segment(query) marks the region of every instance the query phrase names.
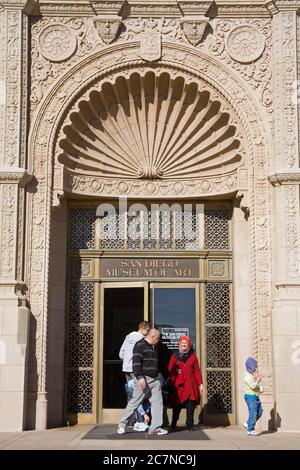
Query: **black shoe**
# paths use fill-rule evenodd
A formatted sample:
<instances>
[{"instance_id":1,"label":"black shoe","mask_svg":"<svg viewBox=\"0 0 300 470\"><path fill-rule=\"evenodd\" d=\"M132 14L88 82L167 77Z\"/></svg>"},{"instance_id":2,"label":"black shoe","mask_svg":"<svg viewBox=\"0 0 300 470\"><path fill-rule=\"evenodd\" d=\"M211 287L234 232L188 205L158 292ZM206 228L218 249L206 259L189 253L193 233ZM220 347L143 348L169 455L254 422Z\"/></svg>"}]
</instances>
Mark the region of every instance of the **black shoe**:
<instances>
[{"instance_id":1,"label":"black shoe","mask_svg":"<svg viewBox=\"0 0 300 470\"><path fill-rule=\"evenodd\" d=\"M187 426L187 430L189 431L193 431L193 426Z\"/></svg>"}]
</instances>

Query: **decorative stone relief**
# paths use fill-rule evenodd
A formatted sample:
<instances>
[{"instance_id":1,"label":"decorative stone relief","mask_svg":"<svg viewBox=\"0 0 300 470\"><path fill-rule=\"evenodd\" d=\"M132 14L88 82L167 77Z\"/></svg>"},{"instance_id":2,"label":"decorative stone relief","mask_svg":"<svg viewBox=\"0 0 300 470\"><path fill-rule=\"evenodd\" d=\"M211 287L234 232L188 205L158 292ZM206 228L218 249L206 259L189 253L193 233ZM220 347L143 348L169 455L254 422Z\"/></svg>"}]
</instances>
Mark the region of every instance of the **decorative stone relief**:
<instances>
[{"instance_id":1,"label":"decorative stone relief","mask_svg":"<svg viewBox=\"0 0 300 470\"><path fill-rule=\"evenodd\" d=\"M262 54L265 48L265 39L258 29L252 26L248 25L242 25L233 29L229 34L227 38L227 49L228 53L232 59L238 62L243 63L248 63L256 61Z\"/></svg>"},{"instance_id":2,"label":"decorative stone relief","mask_svg":"<svg viewBox=\"0 0 300 470\"><path fill-rule=\"evenodd\" d=\"M1 53L0 56L0 142L4 142L4 127L5 105L6 101L5 90L5 54ZM5 12L1 11L0 14L0 44L4 45L6 41L5 34ZM0 145L0 164L4 164L4 158L5 152L4 145Z\"/></svg>"},{"instance_id":3,"label":"decorative stone relief","mask_svg":"<svg viewBox=\"0 0 300 470\"><path fill-rule=\"evenodd\" d=\"M28 59L28 19L23 11L23 7L29 14L32 7L31 2L21 1L15 4L5 5L0 15L0 42L3 48L0 61L0 174L0 186L2 187L0 220L2 220L2 227L3 231L0 235L3 244L0 248L1 258L0 277L11 281L11 292L17 295L22 303L25 298L23 294L24 284L22 280L23 274L24 212L24 192L22 188L30 181L31 177L28 172L18 166L24 166L26 157L27 133Z\"/></svg>"},{"instance_id":4,"label":"decorative stone relief","mask_svg":"<svg viewBox=\"0 0 300 470\"><path fill-rule=\"evenodd\" d=\"M248 18L244 20L242 26L240 19L223 20L217 19L211 20L210 24L215 34L208 36L206 41L198 46L202 50L208 50L209 53L216 57L227 65L242 77L252 88L258 96L261 103L269 112L273 112L273 94L271 76L272 78L272 35L271 20L267 18L259 19ZM255 31L252 42L257 43L258 47L258 51L253 51L253 46L247 48L245 41L245 55L248 59L244 62L243 54L235 52L236 37L240 34L243 36L244 32ZM256 62L252 62L252 57L255 57ZM254 55L249 54L252 50Z\"/></svg>"},{"instance_id":5,"label":"decorative stone relief","mask_svg":"<svg viewBox=\"0 0 300 470\"><path fill-rule=\"evenodd\" d=\"M278 151L277 160L280 167L284 166L291 168L299 166L298 129L298 113L297 104L294 100L294 88L297 81L297 18L296 11L281 11L274 16L274 26L275 32L274 43L274 59L276 103L276 129L275 138Z\"/></svg>"},{"instance_id":6,"label":"decorative stone relief","mask_svg":"<svg viewBox=\"0 0 300 470\"><path fill-rule=\"evenodd\" d=\"M31 100L31 111L33 112L42 99L45 93L64 72L98 46L104 46L105 44L100 38L94 25L92 18L45 17L47 18L31 18L31 29L32 33L31 54L32 62L31 75L32 81L30 102ZM54 47L50 44L50 52L40 47L40 38L44 30L45 34L50 33L55 35L57 30L56 45L65 43L67 46L68 53L56 47L56 53ZM55 60L52 61L51 56Z\"/></svg>"},{"instance_id":7,"label":"decorative stone relief","mask_svg":"<svg viewBox=\"0 0 300 470\"><path fill-rule=\"evenodd\" d=\"M157 18L159 19L145 19L140 18L136 19L125 19L122 33L120 35L120 39L126 41L132 39L137 39L141 32L157 32L161 34L162 38L166 40L169 39L175 40L174 39L181 41L183 37L183 33L181 28L179 20L175 19Z\"/></svg>"},{"instance_id":8,"label":"decorative stone relief","mask_svg":"<svg viewBox=\"0 0 300 470\"><path fill-rule=\"evenodd\" d=\"M140 40L140 35L151 32L160 33L162 44L169 41L187 44L199 44L195 47L208 54L215 56L243 77L259 96L260 101L268 110L272 112L271 51L271 21L267 17L259 20L250 18L244 20L242 25L240 19L222 20L217 18L210 20L208 33L203 41L199 43L201 30L192 35L188 33L187 24L193 20L176 18L162 18L130 18L123 21L120 34L115 40L116 44L131 41ZM112 38L109 33L106 39L97 33L95 22L99 19L87 18L42 18L32 26L32 46L33 54L32 77L33 81L31 101L33 110L43 97L44 93L65 70L93 51L103 49ZM78 45L77 50L72 57L57 64L48 61L38 52L37 43L37 38L43 28L50 24L57 24L58 20L62 25L69 26L77 37ZM255 63L243 63L237 62L230 57L226 47L227 35L232 43L234 35L242 27L249 31L257 31L262 43L266 44L261 56ZM150 60L157 60L159 56L157 47L156 54L151 53ZM181 23L185 24L184 28L187 34L184 33ZM158 34L150 37L158 38ZM155 55L156 59L152 59Z\"/></svg>"},{"instance_id":9,"label":"decorative stone relief","mask_svg":"<svg viewBox=\"0 0 300 470\"><path fill-rule=\"evenodd\" d=\"M105 44L109 44L113 42L116 38L120 28L122 21L117 19L100 19L96 18L95 20L94 18L94 23L100 37Z\"/></svg>"},{"instance_id":10,"label":"decorative stone relief","mask_svg":"<svg viewBox=\"0 0 300 470\"><path fill-rule=\"evenodd\" d=\"M203 196L207 195L231 193L238 189L237 178L235 174L225 177L221 177L191 181L191 180L186 181L184 180L171 182L145 181L145 182L129 180L117 180L84 176L70 175L66 176L65 190L92 196L98 195L102 197L106 197L126 195L130 195L142 197L152 197L158 194L162 197L176 197Z\"/></svg>"},{"instance_id":11,"label":"decorative stone relief","mask_svg":"<svg viewBox=\"0 0 300 470\"><path fill-rule=\"evenodd\" d=\"M287 269L286 274L288 279L300 279L300 263L299 232L299 207L298 203L299 195L299 188L296 184L292 186L287 186L284 188L285 196L285 206L286 228L287 256Z\"/></svg>"},{"instance_id":12,"label":"decorative stone relief","mask_svg":"<svg viewBox=\"0 0 300 470\"><path fill-rule=\"evenodd\" d=\"M192 45L196 46L200 43L203 38L206 29L208 25L209 21L208 19L204 20L198 20L194 19L196 20L182 20L180 23L181 26L186 38Z\"/></svg>"},{"instance_id":13,"label":"decorative stone relief","mask_svg":"<svg viewBox=\"0 0 300 470\"><path fill-rule=\"evenodd\" d=\"M141 58L147 61L154 61L160 59L161 55L161 36L159 32L149 32L140 32L140 54Z\"/></svg>"},{"instance_id":14,"label":"decorative stone relief","mask_svg":"<svg viewBox=\"0 0 300 470\"><path fill-rule=\"evenodd\" d=\"M88 278L92 276L92 271L93 261L88 259L89 260L81 259L71 259L70 275L74 278L88 277Z\"/></svg>"},{"instance_id":15,"label":"decorative stone relief","mask_svg":"<svg viewBox=\"0 0 300 470\"><path fill-rule=\"evenodd\" d=\"M226 262L222 260L212 261L214 260L209 260L208 262L209 274L208 272L209 277L216 278L223 278L227 276L228 276L228 267L227 262Z\"/></svg>"},{"instance_id":16,"label":"decorative stone relief","mask_svg":"<svg viewBox=\"0 0 300 470\"><path fill-rule=\"evenodd\" d=\"M54 62L60 62L66 60L74 54L77 46L77 40L75 35L71 28L65 25L57 23L56 24L49 25L44 28L39 35L38 40L38 44L40 53L47 59Z\"/></svg>"},{"instance_id":17,"label":"decorative stone relief","mask_svg":"<svg viewBox=\"0 0 300 470\"><path fill-rule=\"evenodd\" d=\"M1 230L0 237L0 278L9 279L15 279L16 243L16 233L17 219L16 215L17 199L18 186L15 184L4 184L0 186L0 200L2 200L1 222L0 226Z\"/></svg>"},{"instance_id":18,"label":"decorative stone relief","mask_svg":"<svg viewBox=\"0 0 300 470\"><path fill-rule=\"evenodd\" d=\"M4 157L4 164L12 165L19 165L19 154L20 128L19 124L21 103L20 90L19 84L21 79L21 59L20 38L22 35L22 11L14 10L9 10L5 12L6 14L6 39L4 44L6 44L6 70L5 89L6 87L5 110Z\"/></svg>"}]
</instances>

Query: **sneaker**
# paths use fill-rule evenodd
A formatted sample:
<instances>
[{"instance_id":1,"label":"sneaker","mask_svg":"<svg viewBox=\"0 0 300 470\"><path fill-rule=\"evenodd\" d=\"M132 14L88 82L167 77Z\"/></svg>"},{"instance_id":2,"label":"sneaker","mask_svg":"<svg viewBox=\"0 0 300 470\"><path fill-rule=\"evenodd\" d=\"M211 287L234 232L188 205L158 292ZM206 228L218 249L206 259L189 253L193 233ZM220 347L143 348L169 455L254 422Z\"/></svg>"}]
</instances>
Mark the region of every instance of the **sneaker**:
<instances>
[{"instance_id":1,"label":"sneaker","mask_svg":"<svg viewBox=\"0 0 300 470\"><path fill-rule=\"evenodd\" d=\"M153 431L148 431L148 435L163 435L168 434L168 430L162 429L163 428L158 428Z\"/></svg>"},{"instance_id":2,"label":"sneaker","mask_svg":"<svg viewBox=\"0 0 300 470\"><path fill-rule=\"evenodd\" d=\"M117 433L121 435L121 434L125 434L125 428L124 428L120 426L119 426L117 430Z\"/></svg>"},{"instance_id":3,"label":"sneaker","mask_svg":"<svg viewBox=\"0 0 300 470\"><path fill-rule=\"evenodd\" d=\"M246 422L242 424L243 427L247 430L248 430L248 426L247 422Z\"/></svg>"},{"instance_id":4,"label":"sneaker","mask_svg":"<svg viewBox=\"0 0 300 470\"><path fill-rule=\"evenodd\" d=\"M260 433L254 430L252 431L248 431L248 435L256 436L260 435Z\"/></svg>"},{"instance_id":5,"label":"sneaker","mask_svg":"<svg viewBox=\"0 0 300 470\"><path fill-rule=\"evenodd\" d=\"M140 432L144 432L149 429L149 426L147 424L140 422L142 423L135 423L133 429L135 431Z\"/></svg>"}]
</instances>

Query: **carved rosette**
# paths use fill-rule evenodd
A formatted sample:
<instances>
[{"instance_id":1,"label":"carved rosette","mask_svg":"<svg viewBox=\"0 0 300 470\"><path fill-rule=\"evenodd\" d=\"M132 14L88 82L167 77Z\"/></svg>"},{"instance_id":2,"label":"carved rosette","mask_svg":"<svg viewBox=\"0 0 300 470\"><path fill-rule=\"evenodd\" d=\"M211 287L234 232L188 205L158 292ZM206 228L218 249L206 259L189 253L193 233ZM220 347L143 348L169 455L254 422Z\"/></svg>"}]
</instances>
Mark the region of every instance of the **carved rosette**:
<instances>
[{"instance_id":1,"label":"carved rosette","mask_svg":"<svg viewBox=\"0 0 300 470\"><path fill-rule=\"evenodd\" d=\"M109 44L113 42L116 38L118 34L122 21L118 19L103 19L95 18L94 21L95 26L100 37L105 44Z\"/></svg>"},{"instance_id":2,"label":"carved rosette","mask_svg":"<svg viewBox=\"0 0 300 470\"><path fill-rule=\"evenodd\" d=\"M255 61L263 54L265 47L265 40L263 36L258 29L250 25L242 25L233 29L228 36L227 41L227 51L231 58L236 61L242 63L250 63Z\"/></svg>"},{"instance_id":3,"label":"carved rosette","mask_svg":"<svg viewBox=\"0 0 300 470\"><path fill-rule=\"evenodd\" d=\"M182 20L180 23L182 29L187 39L192 45L197 46L202 40L209 21L208 19L199 20L195 19L192 19L188 20Z\"/></svg>"},{"instance_id":4,"label":"carved rosette","mask_svg":"<svg viewBox=\"0 0 300 470\"><path fill-rule=\"evenodd\" d=\"M68 59L75 53L77 45L77 40L75 35L72 30L67 26L62 24L56 23L58 24L52 24L44 28L41 32L39 36L38 41L39 50L43 57L53 62L60 62Z\"/></svg>"}]
</instances>

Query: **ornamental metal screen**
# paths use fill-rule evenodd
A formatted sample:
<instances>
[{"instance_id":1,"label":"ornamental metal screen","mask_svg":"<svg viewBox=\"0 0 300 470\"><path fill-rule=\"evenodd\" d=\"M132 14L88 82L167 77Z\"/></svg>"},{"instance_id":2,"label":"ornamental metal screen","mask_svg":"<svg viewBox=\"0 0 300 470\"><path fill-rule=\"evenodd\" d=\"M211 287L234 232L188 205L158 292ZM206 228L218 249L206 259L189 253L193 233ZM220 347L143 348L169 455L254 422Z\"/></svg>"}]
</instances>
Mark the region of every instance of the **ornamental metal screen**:
<instances>
[{"instance_id":1,"label":"ornamental metal screen","mask_svg":"<svg viewBox=\"0 0 300 470\"><path fill-rule=\"evenodd\" d=\"M232 413L232 386L231 379L232 375L231 340L230 298L230 285L227 283L208 283L205 290L206 292L206 360L207 382L207 409L209 414L217 414Z\"/></svg>"},{"instance_id":2,"label":"ornamental metal screen","mask_svg":"<svg viewBox=\"0 0 300 470\"><path fill-rule=\"evenodd\" d=\"M70 283L69 288L69 310L68 333L67 376L67 414L80 413L92 413L93 385L93 366L94 320L94 283Z\"/></svg>"}]
</instances>

